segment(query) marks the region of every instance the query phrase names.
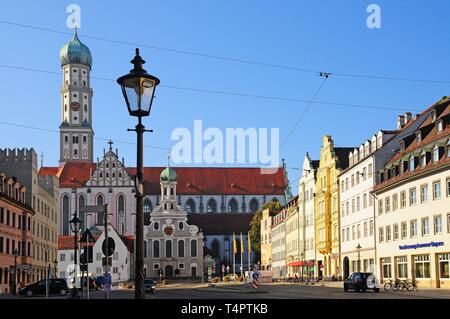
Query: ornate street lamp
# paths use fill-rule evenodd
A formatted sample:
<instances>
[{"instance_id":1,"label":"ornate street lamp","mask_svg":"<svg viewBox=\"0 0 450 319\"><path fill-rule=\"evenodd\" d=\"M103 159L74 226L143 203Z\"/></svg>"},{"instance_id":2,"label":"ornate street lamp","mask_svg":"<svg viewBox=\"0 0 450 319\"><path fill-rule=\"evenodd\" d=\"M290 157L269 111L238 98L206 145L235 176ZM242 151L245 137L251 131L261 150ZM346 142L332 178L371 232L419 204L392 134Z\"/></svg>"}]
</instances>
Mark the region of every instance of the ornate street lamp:
<instances>
[{"instance_id":1,"label":"ornate street lamp","mask_svg":"<svg viewBox=\"0 0 450 319\"><path fill-rule=\"evenodd\" d=\"M53 262L54 266L54 278L57 278L57 264L58 262L56 258Z\"/></svg>"},{"instance_id":2,"label":"ornate street lamp","mask_svg":"<svg viewBox=\"0 0 450 319\"><path fill-rule=\"evenodd\" d=\"M358 266L357 264L358 272L362 271L360 269L360 252L361 248L362 248L360 244L358 243L357 247L356 247L358 255Z\"/></svg>"},{"instance_id":3,"label":"ornate street lamp","mask_svg":"<svg viewBox=\"0 0 450 319\"><path fill-rule=\"evenodd\" d=\"M137 47L135 56L131 63L135 66L128 74L117 79L118 84L121 86L122 91L130 116L134 116L138 117L138 123L134 129L128 129L128 131L135 131L137 134L137 163L136 174L137 182L135 183L136 191L136 240L135 263L135 299L145 299L144 284L144 266L143 268L144 245L143 238L144 232L143 228L144 224L143 201L144 196L143 189L143 133L147 131L152 133L152 130L146 130L142 122L142 117L149 116L156 87L160 83L159 79L149 74L141 67L145 62L141 57Z\"/></svg>"},{"instance_id":4,"label":"ornate street lamp","mask_svg":"<svg viewBox=\"0 0 450 319\"><path fill-rule=\"evenodd\" d=\"M73 295L72 295L74 299L78 297L77 280L78 273L77 268L77 258L78 234L80 230L81 225L81 221L77 216L75 212L72 219L69 222L70 228L72 232L73 233L74 233L74 272L74 282Z\"/></svg>"}]
</instances>

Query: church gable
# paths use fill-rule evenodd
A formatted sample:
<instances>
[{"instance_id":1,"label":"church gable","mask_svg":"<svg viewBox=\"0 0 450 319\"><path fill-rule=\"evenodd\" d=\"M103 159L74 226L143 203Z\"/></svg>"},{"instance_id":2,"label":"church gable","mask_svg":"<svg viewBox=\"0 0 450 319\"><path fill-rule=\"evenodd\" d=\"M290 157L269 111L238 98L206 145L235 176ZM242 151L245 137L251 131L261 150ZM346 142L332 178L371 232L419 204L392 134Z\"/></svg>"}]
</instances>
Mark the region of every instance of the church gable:
<instances>
[{"instance_id":1,"label":"church gable","mask_svg":"<svg viewBox=\"0 0 450 319\"><path fill-rule=\"evenodd\" d=\"M122 186L129 187L133 186L133 181L129 174L125 169L123 161L120 161L118 157L118 151L114 152L111 145L109 151L104 154L103 158L97 165L96 169L92 173L91 178L87 181L86 185L95 187L96 186L112 187L113 186Z\"/></svg>"}]
</instances>

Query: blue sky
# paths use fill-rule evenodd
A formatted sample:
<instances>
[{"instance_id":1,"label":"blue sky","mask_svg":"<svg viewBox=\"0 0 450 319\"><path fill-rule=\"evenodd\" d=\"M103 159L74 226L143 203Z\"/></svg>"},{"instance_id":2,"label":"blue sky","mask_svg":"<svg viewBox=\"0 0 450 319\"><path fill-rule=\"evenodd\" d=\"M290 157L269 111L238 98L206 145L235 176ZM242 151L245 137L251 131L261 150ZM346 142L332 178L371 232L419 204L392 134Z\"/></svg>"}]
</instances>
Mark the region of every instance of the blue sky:
<instances>
[{"instance_id":1,"label":"blue sky","mask_svg":"<svg viewBox=\"0 0 450 319\"><path fill-rule=\"evenodd\" d=\"M81 5L81 21L80 38L91 50L94 62L92 76L114 79L128 72L134 46L83 38L83 34L162 47L329 72L359 74L438 80L449 80L450 21L446 15L450 8L448 1L286 1L278 2L259 0L237 1L136 1L132 4L123 1L1 1L0 20L64 31L72 31L66 28L66 6L75 3ZM175 143L169 139L173 129L179 127L193 128L194 119L202 119L204 127L280 128L280 143L286 136L308 104L283 101L202 93L159 87L150 118L145 119L146 126L156 131L145 136L145 144L169 148ZM225 61L146 48L141 48L147 70L160 78L163 85L300 99L310 99L323 79L315 74ZM280 153L290 167L300 167L306 151L318 159L323 134L331 134L337 146L357 146L378 129L395 129L398 110L380 110L313 104ZM60 123L60 77L56 75L0 68L1 122L15 123L57 130ZM316 98L321 101L379 106L415 111L423 109L450 92L448 83L431 83L346 77L331 75ZM0 64L60 72L59 49L72 38L67 35L36 30L0 23ZM128 116L118 85L114 82L93 79L91 83L94 91L94 128L96 137L113 139L133 143L136 135L125 131L136 123ZM59 135L55 133L15 127L0 124L1 147L32 147L45 154L45 165L57 166L59 157ZM381 6L382 29L370 29L366 27L367 7L371 2ZM145 148L145 165L165 165L167 152L163 150ZM127 165L135 164L135 149L133 145L116 144ZM95 140L95 155L100 157L107 142ZM291 181L299 177L301 170L290 170Z\"/></svg>"}]
</instances>

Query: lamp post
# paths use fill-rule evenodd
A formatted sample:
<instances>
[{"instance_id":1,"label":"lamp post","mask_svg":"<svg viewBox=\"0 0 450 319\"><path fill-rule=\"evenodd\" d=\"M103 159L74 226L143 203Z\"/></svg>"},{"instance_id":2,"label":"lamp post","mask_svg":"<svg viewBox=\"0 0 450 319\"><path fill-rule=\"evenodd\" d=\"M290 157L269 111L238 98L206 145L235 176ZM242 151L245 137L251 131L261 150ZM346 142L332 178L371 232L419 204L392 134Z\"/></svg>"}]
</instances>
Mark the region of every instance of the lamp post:
<instances>
[{"instance_id":1,"label":"lamp post","mask_svg":"<svg viewBox=\"0 0 450 319\"><path fill-rule=\"evenodd\" d=\"M356 247L358 255L358 260L357 263L358 261L357 269L358 267L358 272L362 271L360 269L360 251L362 247L361 247L359 243L358 243L357 247Z\"/></svg>"},{"instance_id":2,"label":"lamp post","mask_svg":"<svg viewBox=\"0 0 450 319\"><path fill-rule=\"evenodd\" d=\"M305 267L304 262L304 254L302 251L300 255L301 256L302 266L301 265L302 269L302 283L304 280L304 271Z\"/></svg>"},{"instance_id":3,"label":"lamp post","mask_svg":"<svg viewBox=\"0 0 450 319\"><path fill-rule=\"evenodd\" d=\"M77 282L77 277L78 273L77 268L77 259L78 233L80 229L81 221L77 216L76 212L75 212L72 219L69 222L69 223L72 233L74 233L74 266L75 264L74 271L74 285L72 298L77 299L78 295Z\"/></svg>"},{"instance_id":4,"label":"lamp post","mask_svg":"<svg viewBox=\"0 0 450 319\"><path fill-rule=\"evenodd\" d=\"M135 264L135 299L145 299L144 284L144 272L143 261L144 249L143 238L144 232L143 228L144 224L143 205L143 132L152 132L152 130L146 130L142 122L142 117L149 116L156 87L160 82L159 79L147 73L142 67L145 62L141 57L137 47L135 57L131 62L135 67L127 74L117 79L118 84L121 86L122 91L130 116L134 116L138 117L138 123L134 129L128 129L128 131L135 131L137 134L137 162L136 175L137 181L136 186L136 241Z\"/></svg>"},{"instance_id":5,"label":"lamp post","mask_svg":"<svg viewBox=\"0 0 450 319\"><path fill-rule=\"evenodd\" d=\"M57 278L57 264L58 262L56 258L53 262L54 266L54 278Z\"/></svg>"},{"instance_id":6,"label":"lamp post","mask_svg":"<svg viewBox=\"0 0 450 319\"><path fill-rule=\"evenodd\" d=\"M13 255L14 253L14 275L13 290L12 294L15 295L16 295L17 289L16 290L17 284L17 260L18 252L17 248L14 248Z\"/></svg>"}]
</instances>

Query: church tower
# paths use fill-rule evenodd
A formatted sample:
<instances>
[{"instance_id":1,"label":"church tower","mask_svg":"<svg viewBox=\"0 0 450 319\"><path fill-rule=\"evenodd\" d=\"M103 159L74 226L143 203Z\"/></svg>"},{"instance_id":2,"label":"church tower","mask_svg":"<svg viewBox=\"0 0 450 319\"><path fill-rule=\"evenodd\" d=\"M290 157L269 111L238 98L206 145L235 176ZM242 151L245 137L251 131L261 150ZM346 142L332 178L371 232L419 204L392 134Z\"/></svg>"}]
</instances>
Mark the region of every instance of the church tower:
<instances>
[{"instance_id":1,"label":"church tower","mask_svg":"<svg viewBox=\"0 0 450 319\"><path fill-rule=\"evenodd\" d=\"M79 41L76 28L75 29L73 39L68 43L64 45L60 52L60 57L63 76L63 81L61 89L61 100L62 106L60 132L60 162L80 162L93 163L93 136L94 134L92 126L92 100L93 92L90 86L90 73L92 65L92 57L89 48Z\"/></svg>"},{"instance_id":2,"label":"church tower","mask_svg":"<svg viewBox=\"0 0 450 319\"><path fill-rule=\"evenodd\" d=\"M170 211L177 210L177 198L176 191L177 179L177 175L175 171L168 165L160 174L161 196L161 202L160 204L164 211Z\"/></svg>"}]
</instances>

